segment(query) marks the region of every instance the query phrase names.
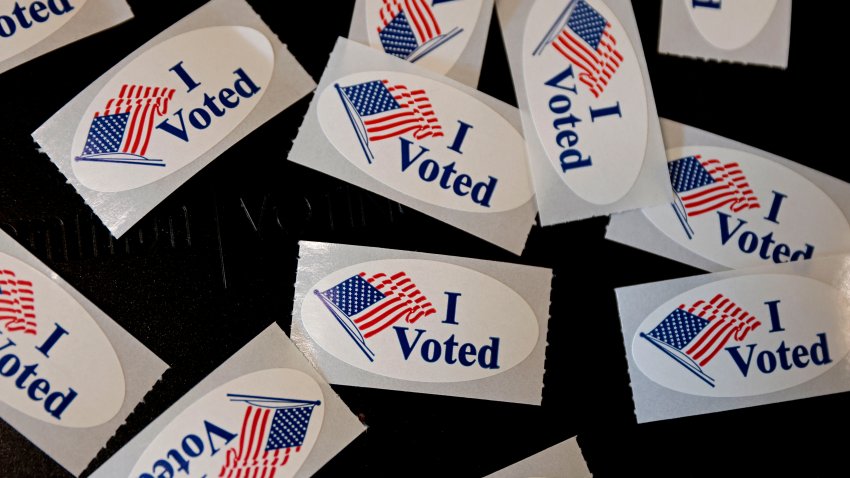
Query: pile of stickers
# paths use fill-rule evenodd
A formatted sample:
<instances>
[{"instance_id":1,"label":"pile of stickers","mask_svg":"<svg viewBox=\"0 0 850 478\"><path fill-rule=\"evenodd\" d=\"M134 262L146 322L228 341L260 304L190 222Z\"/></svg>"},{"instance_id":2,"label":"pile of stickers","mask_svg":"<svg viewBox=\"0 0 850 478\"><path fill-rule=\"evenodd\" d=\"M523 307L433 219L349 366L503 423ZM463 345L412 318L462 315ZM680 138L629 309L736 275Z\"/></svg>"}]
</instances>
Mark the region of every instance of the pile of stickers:
<instances>
[{"instance_id":1,"label":"pile of stickers","mask_svg":"<svg viewBox=\"0 0 850 478\"><path fill-rule=\"evenodd\" d=\"M648 422L850 390L847 280L850 260L818 258L850 250L850 186L830 176L746 145L658 117L631 3L627 0L495 0L519 105L518 109L476 90L494 0L356 0L349 39L338 39L318 86L245 0L213 0L139 47L92 83L32 134L35 141L117 239L178 187L253 130L313 91L313 98L287 159L406 205L519 255L537 216L542 226L612 214L607 237L714 273L617 290L637 419ZM549 269L458 257L326 243L301 242L290 339L273 324L193 388L96 471L93 476L150 478L192 471L192 476L310 476L365 430L327 383L390 389L537 405L541 403L552 275ZM76 476L117 430L166 369L164 363L8 235L0 233L0 416ZM791 1L666 0L663 4L660 49L666 53L786 67L790 32ZM0 9L0 72L133 16L124 0L21 0ZM589 475L575 440L569 440L492 476Z\"/></svg>"}]
</instances>

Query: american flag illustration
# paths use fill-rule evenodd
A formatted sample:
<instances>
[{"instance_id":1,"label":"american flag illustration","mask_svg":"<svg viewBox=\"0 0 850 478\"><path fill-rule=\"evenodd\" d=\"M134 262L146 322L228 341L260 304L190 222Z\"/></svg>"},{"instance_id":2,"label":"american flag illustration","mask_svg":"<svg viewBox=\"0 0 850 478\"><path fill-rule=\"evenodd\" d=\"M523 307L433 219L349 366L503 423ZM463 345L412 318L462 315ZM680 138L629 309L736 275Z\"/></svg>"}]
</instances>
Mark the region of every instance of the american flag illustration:
<instances>
[{"instance_id":1,"label":"american flag illustration","mask_svg":"<svg viewBox=\"0 0 850 478\"><path fill-rule=\"evenodd\" d=\"M387 80L376 80L344 87L336 86L353 127L357 134L369 162L373 156L368 147L369 143L408 134L418 141L428 137L440 137L444 135L427 93L422 89L410 89L404 85L391 83Z\"/></svg>"},{"instance_id":2,"label":"american flag illustration","mask_svg":"<svg viewBox=\"0 0 850 478\"><path fill-rule=\"evenodd\" d=\"M401 320L411 325L422 318L437 313L432 304L404 271L391 275L382 272L371 275L361 272L322 292L314 291L317 295L345 329L352 340L357 344L371 361L374 355L366 344L366 340Z\"/></svg>"},{"instance_id":3,"label":"american flag illustration","mask_svg":"<svg viewBox=\"0 0 850 478\"><path fill-rule=\"evenodd\" d=\"M76 159L81 160L164 166L164 163L145 163L149 160L145 157L154 127L154 120L168 113L168 106L176 90L169 88L124 84L121 88L117 96L109 100L101 111L95 112L82 155Z\"/></svg>"},{"instance_id":4,"label":"american flag illustration","mask_svg":"<svg viewBox=\"0 0 850 478\"><path fill-rule=\"evenodd\" d=\"M565 9L535 52L538 55L546 45L551 44L556 50L581 71L578 78L596 98L601 95L625 59L617 48L617 40L611 33L611 24L606 18L584 0L571 0Z\"/></svg>"},{"instance_id":5,"label":"american flag illustration","mask_svg":"<svg viewBox=\"0 0 850 478\"><path fill-rule=\"evenodd\" d=\"M378 27L378 34L386 53L406 59L423 44L441 35L441 29L428 0L383 0L379 14L381 23Z\"/></svg>"},{"instance_id":6,"label":"american flag illustration","mask_svg":"<svg viewBox=\"0 0 850 478\"><path fill-rule=\"evenodd\" d=\"M728 206L731 211L736 212L747 209L754 209L760 207L758 199L751 188L739 164L735 162L724 163L717 159L703 160L700 155L694 155L668 162L668 170L673 188L679 197L688 217L696 216Z\"/></svg>"},{"instance_id":7,"label":"american flag illustration","mask_svg":"<svg viewBox=\"0 0 850 478\"><path fill-rule=\"evenodd\" d=\"M733 301L721 294L717 294L710 300L698 300L690 306L683 304L669 314L654 328L647 334L641 333L641 335L713 387L713 380L701 370L731 341L742 341L752 331L758 328L761 324L756 317L744 310Z\"/></svg>"},{"instance_id":8,"label":"american flag illustration","mask_svg":"<svg viewBox=\"0 0 850 478\"><path fill-rule=\"evenodd\" d=\"M37 325L34 304L34 296L33 285L31 281L18 279L14 271L6 269L0 269L0 322L8 332L21 332L32 335L37 334Z\"/></svg>"},{"instance_id":9,"label":"american flag illustration","mask_svg":"<svg viewBox=\"0 0 850 478\"><path fill-rule=\"evenodd\" d=\"M240 435L237 442L225 451L225 461L219 474L219 478L273 478L279 469L289 462L291 453L301 451L313 411L321 402L317 402L231 394L231 400L249 403L244 414Z\"/></svg>"}]
</instances>

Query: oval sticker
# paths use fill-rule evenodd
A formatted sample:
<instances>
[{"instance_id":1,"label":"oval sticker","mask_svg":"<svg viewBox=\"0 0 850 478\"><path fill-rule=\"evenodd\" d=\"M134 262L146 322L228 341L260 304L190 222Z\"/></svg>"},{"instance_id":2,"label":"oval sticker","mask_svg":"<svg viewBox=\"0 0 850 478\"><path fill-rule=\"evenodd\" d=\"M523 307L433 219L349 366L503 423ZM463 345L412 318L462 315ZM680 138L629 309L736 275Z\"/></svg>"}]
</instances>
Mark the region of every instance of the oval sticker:
<instances>
[{"instance_id":1,"label":"oval sticker","mask_svg":"<svg viewBox=\"0 0 850 478\"><path fill-rule=\"evenodd\" d=\"M0 63L30 48L51 35L67 23L85 4L87 0L58 0L23 2L12 0L0 0Z\"/></svg>"},{"instance_id":2,"label":"oval sticker","mask_svg":"<svg viewBox=\"0 0 850 478\"><path fill-rule=\"evenodd\" d=\"M835 288L813 279L798 276L765 274L731 278L703 285L678 296L652 312L642 323L633 339L632 352L639 369L649 378L662 386L687 394L716 397L739 397L767 394L802 384L824 373L844 358L848 350L847 318L850 311L847 301Z\"/></svg>"},{"instance_id":3,"label":"oval sticker","mask_svg":"<svg viewBox=\"0 0 850 478\"><path fill-rule=\"evenodd\" d=\"M186 408L162 430L140 456L131 473L131 478L148 478L163 476L178 476L179 471L187 473L191 470L191 476L258 477L273 477L282 478L295 476L309 454L321 430L324 414L323 395L321 389L314 379L300 370L278 368L259 371L244 375L216 388Z\"/></svg>"},{"instance_id":4,"label":"oval sticker","mask_svg":"<svg viewBox=\"0 0 850 478\"><path fill-rule=\"evenodd\" d=\"M162 179L189 164L211 149L239 125L258 104L271 79L274 66L274 52L268 39L255 29L239 26L220 26L194 30L169 39L145 51L122 69L103 87L84 114L75 134L71 154L74 173L83 185L96 191L113 192L134 189Z\"/></svg>"},{"instance_id":5,"label":"oval sticker","mask_svg":"<svg viewBox=\"0 0 850 478\"><path fill-rule=\"evenodd\" d=\"M486 213L508 211L522 206L533 197L523 137L507 120L480 101L445 84L414 75L388 71L372 71L352 74L339 79L322 91L318 105L318 118L324 133L339 152L362 171L386 185L413 198L438 206L461 211Z\"/></svg>"},{"instance_id":6,"label":"oval sticker","mask_svg":"<svg viewBox=\"0 0 850 478\"><path fill-rule=\"evenodd\" d=\"M850 251L850 225L842 212L829 196L803 176L778 163L750 153L726 148L706 146L689 146L668 149L668 168L676 199L673 204L644 209L644 213L658 229L682 246L712 261L730 268L739 268L765 263L778 263L807 259L816 256Z\"/></svg>"},{"instance_id":7,"label":"oval sticker","mask_svg":"<svg viewBox=\"0 0 850 478\"><path fill-rule=\"evenodd\" d=\"M629 38L615 14L601 0L537 0L529 13L523 39L523 70L529 107L537 135L556 173L573 192L586 201L596 204L610 204L622 198L630 191L638 176L644 160L648 131L648 111L644 82L639 62Z\"/></svg>"},{"instance_id":8,"label":"oval sticker","mask_svg":"<svg viewBox=\"0 0 850 478\"><path fill-rule=\"evenodd\" d=\"M53 280L16 258L0 253L0 400L21 412L49 424L72 428L89 428L105 423L117 414L124 402L125 386L123 370L113 347L101 329L84 308Z\"/></svg>"},{"instance_id":9,"label":"oval sticker","mask_svg":"<svg viewBox=\"0 0 850 478\"><path fill-rule=\"evenodd\" d=\"M441 74L448 72L464 51L476 26L482 6L482 0L450 0L436 1L412 0L406 1L384 0L366 0L365 9L366 28L369 45L397 57Z\"/></svg>"},{"instance_id":10,"label":"oval sticker","mask_svg":"<svg viewBox=\"0 0 850 478\"><path fill-rule=\"evenodd\" d=\"M766 26L777 4L777 0L734 1L707 0L703 1L683 0L695 25L704 38L716 47L727 50L738 49L750 43Z\"/></svg>"},{"instance_id":11,"label":"oval sticker","mask_svg":"<svg viewBox=\"0 0 850 478\"><path fill-rule=\"evenodd\" d=\"M426 260L395 259L367 262L344 268L327 276L312 287L301 305L301 318L307 333L324 349L342 361L372 373L399 379L423 382L457 382L485 378L505 371L520 363L533 351L538 339L539 329L536 317L528 303L518 294L500 281L476 271L452 264Z\"/></svg>"}]
</instances>

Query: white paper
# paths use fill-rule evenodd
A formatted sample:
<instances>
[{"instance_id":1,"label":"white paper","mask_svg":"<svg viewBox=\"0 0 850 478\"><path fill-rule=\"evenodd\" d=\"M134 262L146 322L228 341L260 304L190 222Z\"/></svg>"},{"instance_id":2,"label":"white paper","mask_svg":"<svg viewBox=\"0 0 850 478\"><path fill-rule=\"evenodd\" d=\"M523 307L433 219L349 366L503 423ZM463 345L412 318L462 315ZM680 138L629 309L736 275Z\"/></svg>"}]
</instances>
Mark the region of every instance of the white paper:
<instances>
[{"instance_id":1,"label":"white paper","mask_svg":"<svg viewBox=\"0 0 850 478\"><path fill-rule=\"evenodd\" d=\"M662 7L659 47L661 53L698 58L786 68L788 63L791 23L791 0L756 0L745 2L736 2L716 0L696 2L688 0L663 0Z\"/></svg>"}]
</instances>

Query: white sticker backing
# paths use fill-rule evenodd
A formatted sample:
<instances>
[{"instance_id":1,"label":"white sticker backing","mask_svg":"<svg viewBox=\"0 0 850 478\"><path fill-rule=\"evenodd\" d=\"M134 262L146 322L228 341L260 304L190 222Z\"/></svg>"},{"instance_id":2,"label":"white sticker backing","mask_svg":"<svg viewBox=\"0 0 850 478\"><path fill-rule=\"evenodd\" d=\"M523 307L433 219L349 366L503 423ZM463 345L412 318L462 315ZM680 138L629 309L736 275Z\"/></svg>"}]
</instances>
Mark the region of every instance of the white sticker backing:
<instances>
[{"instance_id":1,"label":"white sticker backing","mask_svg":"<svg viewBox=\"0 0 850 478\"><path fill-rule=\"evenodd\" d=\"M348 38L415 64L421 67L446 76L471 86L477 86L494 0L439 0L435 1L419 0L402 1L392 0L357 0Z\"/></svg>"},{"instance_id":2,"label":"white sticker backing","mask_svg":"<svg viewBox=\"0 0 850 478\"><path fill-rule=\"evenodd\" d=\"M368 386L539 404L542 379L550 270L457 258L348 246L302 242L293 323L293 340L319 367L332 383ZM530 390L521 390L517 385L505 390L500 384L521 373ZM528 287L533 283L540 287L534 292ZM521 276L527 282L520 286Z\"/></svg>"},{"instance_id":3,"label":"white sticker backing","mask_svg":"<svg viewBox=\"0 0 850 478\"><path fill-rule=\"evenodd\" d=\"M848 390L847 353L850 348L850 295L846 286L848 278L847 255L813 260L808 264L784 264L617 289L618 301L629 360L638 421L642 422L776 402Z\"/></svg>"},{"instance_id":4,"label":"white sticker backing","mask_svg":"<svg viewBox=\"0 0 850 478\"><path fill-rule=\"evenodd\" d=\"M93 477L129 476L143 478L170 476L191 472L191 476L255 477L288 477L312 475L365 429L328 385L293 345L278 326L273 324L197 385L93 473Z\"/></svg>"},{"instance_id":5,"label":"white sticker backing","mask_svg":"<svg viewBox=\"0 0 850 478\"><path fill-rule=\"evenodd\" d=\"M791 17L791 0L758 0L742 1L720 0L663 0L659 47L659 52L692 57L757 64L786 68L788 63Z\"/></svg>"},{"instance_id":6,"label":"white sticker backing","mask_svg":"<svg viewBox=\"0 0 850 478\"><path fill-rule=\"evenodd\" d=\"M132 13L125 0L0 0L0 73L53 50L80 39L119 24L132 18Z\"/></svg>"},{"instance_id":7,"label":"white sticker backing","mask_svg":"<svg viewBox=\"0 0 850 478\"><path fill-rule=\"evenodd\" d=\"M609 238L697 266L712 270L805 260L818 256L850 252L850 225L847 218L850 212L845 199L850 196L850 188L847 184L787 160L681 125L665 121L663 127L668 144L668 169L675 199L669 204L613 216L608 231Z\"/></svg>"},{"instance_id":8,"label":"white sticker backing","mask_svg":"<svg viewBox=\"0 0 850 478\"><path fill-rule=\"evenodd\" d=\"M0 231L0 416L73 474L78 475L112 435L166 369L165 364L8 236Z\"/></svg>"},{"instance_id":9,"label":"white sticker backing","mask_svg":"<svg viewBox=\"0 0 850 478\"><path fill-rule=\"evenodd\" d=\"M119 237L170 193L244 136L314 88L312 80L254 11L243 1L214 0L155 37L97 80L37 130L33 137L115 237Z\"/></svg>"},{"instance_id":10,"label":"white sticker backing","mask_svg":"<svg viewBox=\"0 0 850 478\"><path fill-rule=\"evenodd\" d=\"M539 0L521 3L514 0L503 0L497 5L527 136L528 148L542 225L548 225L658 204L669 194L664 187L663 156L657 118L631 6L619 0Z\"/></svg>"},{"instance_id":11,"label":"white sticker backing","mask_svg":"<svg viewBox=\"0 0 850 478\"><path fill-rule=\"evenodd\" d=\"M359 44L339 39L289 156L290 160L352 183L424 212L517 254L522 251L536 212L526 154L515 109L460 84Z\"/></svg>"},{"instance_id":12,"label":"white sticker backing","mask_svg":"<svg viewBox=\"0 0 850 478\"><path fill-rule=\"evenodd\" d=\"M576 439L572 438L535 454L521 461L485 477L486 478L511 478L524 477L555 478L559 477L578 478L588 478L592 476L584 459Z\"/></svg>"}]
</instances>

